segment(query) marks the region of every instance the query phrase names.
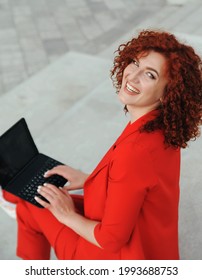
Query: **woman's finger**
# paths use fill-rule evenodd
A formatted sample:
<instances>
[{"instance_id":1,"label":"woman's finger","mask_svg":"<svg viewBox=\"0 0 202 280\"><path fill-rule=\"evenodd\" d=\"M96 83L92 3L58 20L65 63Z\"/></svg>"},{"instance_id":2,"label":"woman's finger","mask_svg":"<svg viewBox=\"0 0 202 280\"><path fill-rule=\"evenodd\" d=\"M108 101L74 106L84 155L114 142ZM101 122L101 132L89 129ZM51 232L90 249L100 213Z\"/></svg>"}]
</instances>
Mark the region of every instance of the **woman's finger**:
<instances>
[{"instance_id":1,"label":"woman's finger","mask_svg":"<svg viewBox=\"0 0 202 280\"><path fill-rule=\"evenodd\" d=\"M68 167L65 165L59 165L51 169L46 172L45 171L44 177L46 178L56 174L61 176L67 179L66 177L67 169Z\"/></svg>"},{"instance_id":2,"label":"woman's finger","mask_svg":"<svg viewBox=\"0 0 202 280\"><path fill-rule=\"evenodd\" d=\"M45 208L47 208L47 210L50 206L50 204L46 202L37 196L34 197L34 198L39 204Z\"/></svg>"},{"instance_id":3,"label":"woman's finger","mask_svg":"<svg viewBox=\"0 0 202 280\"><path fill-rule=\"evenodd\" d=\"M62 192L55 187L55 186L48 184L45 186L39 186L37 190L38 193L45 198L51 203L55 198L57 195L58 197L59 192Z\"/></svg>"},{"instance_id":4,"label":"woman's finger","mask_svg":"<svg viewBox=\"0 0 202 280\"><path fill-rule=\"evenodd\" d=\"M47 192L51 194L55 194L58 195L61 191L59 188L54 185L53 185L49 183L44 183L43 186L39 186L39 189L42 189Z\"/></svg>"}]
</instances>

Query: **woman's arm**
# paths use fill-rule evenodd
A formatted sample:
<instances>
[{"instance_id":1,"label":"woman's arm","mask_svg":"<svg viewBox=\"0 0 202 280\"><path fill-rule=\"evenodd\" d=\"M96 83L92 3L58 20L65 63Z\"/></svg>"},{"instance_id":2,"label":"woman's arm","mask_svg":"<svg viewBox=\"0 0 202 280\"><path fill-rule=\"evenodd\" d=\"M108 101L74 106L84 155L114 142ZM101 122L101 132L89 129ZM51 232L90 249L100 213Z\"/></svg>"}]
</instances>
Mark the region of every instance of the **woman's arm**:
<instances>
[{"instance_id":1,"label":"woman's arm","mask_svg":"<svg viewBox=\"0 0 202 280\"><path fill-rule=\"evenodd\" d=\"M143 147L131 141L123 144L116 148L110 163L108 173L109 175L107 185L107 197L105 202L105 206L103 210L103 217L99 224L95 227L94 234L97 241L104 250L106 249L112 252L118 252L130 239L139 218L146 197L158 183L156 175L154 171L150 153ZM98 184L95 177L94 179L94 185Z\"/></svg>"},{"instance_id":2,"label":"woman's arm","mask_svg":"<svg viewBox=\"0 0 202 280\"><path fill-rule=\"evenodd\" d=\"M58 188L50 184L45 184L44 186L40 186L38 189L39 194L46 198L50 202L48 203L38 197L35 197L36 201L47 209L62 223L69 227L82 237L93 244L101 248L100 244L96 240L94 234L94 228L99 222L92 220L88 219L77 213L72 199L67 190L62 189L58 189Z\"/></svg>"},{"instance_id":3,"label":"woman's arm","mask_svg":"<svg viewBox=\"0 0 202 280\"><path fill-rule=\"evenodd\" d=\"M65 224L73 230L79 235L91 243L101 248L101 247L95 238L94 232L95 226L100 222L88 219L81 215L77 213L75 213L71 216L73 217L68 217Z\"/></svg>"}]
</instances>

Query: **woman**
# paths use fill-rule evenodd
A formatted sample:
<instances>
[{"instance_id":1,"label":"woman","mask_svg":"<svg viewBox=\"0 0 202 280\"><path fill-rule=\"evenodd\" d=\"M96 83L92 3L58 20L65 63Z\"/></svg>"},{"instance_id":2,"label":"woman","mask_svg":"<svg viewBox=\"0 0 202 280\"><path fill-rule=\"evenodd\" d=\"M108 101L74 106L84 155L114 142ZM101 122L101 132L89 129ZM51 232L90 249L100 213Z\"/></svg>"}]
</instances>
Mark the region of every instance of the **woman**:
<instances>
[{"instance_id":1,"label":"woman","mask_svg":"<svg viewBox=\"0 0 202 280\"><path fill-rule=\"evenodd\" d=\"M68 166L58 166L46 173L45 178L57 173L69 180L70 185L61 189L49 184L39 186L38 192L49 201L49 204L38 197L34 197L45 209L38 208L20 199L17 205L18 237L17 255L24 259L50 259L50 245L54 248L56 256L60 259L179 259L178 242L178 215L179 193L180 163L180 148L186 148L188 141L199 136L199 128L202 118L202 83L201 60L191 47L178 42L173 35L165 32L149 31L142 31L137 37L119 47L111 74L120 100L124 104L124 109L130 116L130 121L120 136L95 169L89 176ZM67 190L74 190L84 188L84 196L69 195Z\"/></svg>"}]
</instances>

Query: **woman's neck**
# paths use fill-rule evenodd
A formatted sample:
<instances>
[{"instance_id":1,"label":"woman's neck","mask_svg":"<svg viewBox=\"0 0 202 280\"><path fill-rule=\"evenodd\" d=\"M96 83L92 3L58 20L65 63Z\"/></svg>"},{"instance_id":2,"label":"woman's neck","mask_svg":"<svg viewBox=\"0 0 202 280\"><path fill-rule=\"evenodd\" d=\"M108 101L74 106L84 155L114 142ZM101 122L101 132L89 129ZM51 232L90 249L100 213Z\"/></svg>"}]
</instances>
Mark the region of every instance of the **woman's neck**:
<instances>
[{"instance_id":1,"label":"woman's neck","mask_svg":"<svg viewBox=\"0 0 202 280\"><path fill-rule=\"evenodd\" d=\"M147 110L146 111L144 107L143 110L130 110L129 106L128 105L128 111L130 115L130 120L131 124L133 123L140 118L149 112L153 110L154 109Z\"/></svg>"},{"instance_id":2,"label":"woman's neck","mask_svg":"<svg viewBox=\"0 0 202 280\"><path fill-rule=\"evenodd\" d=\"M133 106L127 105L127 109L130 116L130 122L132 123L134 122L146 114L156 109L156 106L142 107L134 108Z\"/></svg>"}]
</instances>

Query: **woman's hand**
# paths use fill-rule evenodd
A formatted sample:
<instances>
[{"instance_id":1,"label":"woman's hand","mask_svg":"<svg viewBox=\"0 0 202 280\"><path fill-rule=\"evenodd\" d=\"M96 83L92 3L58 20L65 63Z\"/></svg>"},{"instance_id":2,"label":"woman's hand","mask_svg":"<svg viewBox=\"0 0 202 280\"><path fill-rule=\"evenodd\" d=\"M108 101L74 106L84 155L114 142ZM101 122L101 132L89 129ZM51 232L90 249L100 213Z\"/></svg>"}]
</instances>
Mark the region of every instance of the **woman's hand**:
<instances>
[{"instance_id":1,"label":"woman's hand","mask_svg":"<svg viewBox=\"0 0 202 280\"><path fill-rule=\"evenodd\" d=\"M51 212L56 218L60 222L69 227L78 234L93 244L101 248L101 247L95 238L94 233L95 226L100 222L88 219L81 215L76 212L73 201L67 190L60 188L59 189L53 185L49 184L43 184L45 185L38 188L38 193L47 199L48 203L37 196L35 196L35 200L40 204Z\"/></svg>"},{"instance_id":2,"label":"woman's hand","mask_svg":"<svg viewBox=\"0 0 202 280\"><path fill-rule=\"evenodd\" d=\"M66 189L71 190L79 189L83 188L84 183L88 176L89 175L82 172L83 171L78 170L66 165L59 165L48 171L44 174L44 178L45 176L46 178L52 175L56 174L61 176L68 180L69 184L70 185L65 186Z\"/></svg>"},{"instance_id":3,"label":"woman's hand","mask_svg":"<svg viewBox=\"0 0 202 280\"><path fill-rule=\"evenodd\" d=\"M76 213L73 200L72 199L67 190L60 188L58 188L51 184L46 184L45 182L44 186L39 186L37 192L42 196L48 200L48 202L45 201L41 199L37 196L35 198L36 201L44 207L48 209L61 223L65 223L68 218L75 213Z\"/></svg>"}]
</instances>

